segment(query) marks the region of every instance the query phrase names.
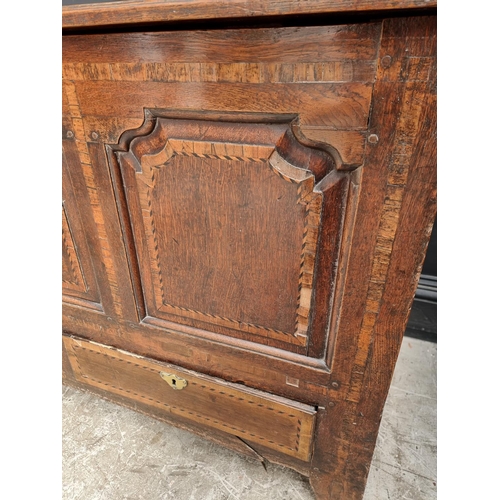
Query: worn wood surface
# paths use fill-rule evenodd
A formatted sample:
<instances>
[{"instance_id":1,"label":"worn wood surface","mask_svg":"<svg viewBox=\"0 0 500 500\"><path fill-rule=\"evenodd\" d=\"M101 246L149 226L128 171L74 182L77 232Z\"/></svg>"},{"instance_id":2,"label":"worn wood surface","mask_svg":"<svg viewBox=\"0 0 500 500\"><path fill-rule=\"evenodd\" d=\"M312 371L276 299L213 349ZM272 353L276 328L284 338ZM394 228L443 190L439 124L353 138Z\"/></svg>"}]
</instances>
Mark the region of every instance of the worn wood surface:
<instances>
[{"instance_id":1,"label":"worn wood surface","mask_svg":"<svg viewBox=\"0 0 500 500\"><path fill-rule=\"evenodd\" d=\"M313 428L316 411L313 407L274 396L185 370L175 366L162 364L101 345L64 336L65 345L73 371L77 380L110 392L116 393L132 400L139 401L192 421L222 430L251 443L255 442L279 452L307 461L310 455ZM161 373L167 373L182 379L187 385L181 389L174 389L161 377Z\"/></svg>"},{"instance_id":2,"label":"worn wood surface","mask_svg":"<svg viewBox=\"0 0 500 500\"><path fill-rule=\"evenodd\" d=\"M414 17L338 26L71 35L63 38L63 135L68 168L99 295L101 310L66 300L63 305L64 332L146 357L146 363L160 361L318 408L313 437L313 451L307 472L319 500L362 498L381 415L435 213L435 17ZM305 472L298 458L263 447L273 460ZM297 202L297 186L312 199L316 212ZM286 335L262 334L247 325L263 326ZM156 415L159 409L137 403L142 410ZM66 276L71 275L71 257L66 257ZM87 357L89 373L98 367ZM117 393L112 398L124 404L130 404ZM189 423L204 432L204 422ZM172 421L183 426L180 412ZM315 270L301 275L300 268Z\"/></svg>"},{"instance_id":3,"label":"worn wood surface","mask_svg":"<svg viewBox=\"0 0 500 500\"><path fill-rule=\"evenodd\" d=\"M160 117L163 112L170 116L172 109L180 108L202 121L218 115L233 122L248 120L248 111L269 114L268 121L285 111L292 117L298 117L298 125L293 131L301 141L316 148L323 147L335 156L337 170L349 171L363 162L371 89L375 75L376 51L381 23L351 26L192 32L182 45L174 33L78 35L64 37L64 94L63 111L79 145L82 164L87 165L90 157L95 164L106 163L100 143L118 142L122 134L129 135L142 126L145 104ZM340 252L340 236L342 232L343 207L347 202L347 185L340 174L336 180L323 181L318 173L319 190L329 205L318 232L311 203L302 206L308 213L296 227L295 234L302 232L299 289L292 300L291 289L273 293L270 288L280 282L269 271L259 272L257 267L273 261L272 272L288 268L287 259L277 258L283 248L283 237L262 237L262 251L255 251L253 261L247 262L243 252L233 252L231 257L240 259L238 265L224 267L228 260L220 255L214 260L221 268L219 283L211 292L211 301L219 301L219 314L215 313L211 304L204 303L197 310L192 299L181 301L183 323L197 329L197 335L206 328L207 313L219 317L218 333L227 334L235 319L228 311L234 308L218 295L227 279L222 279L230 267L245 268L260 280L267 279L268 285L256 281L242 292L252 294L252 300L232 300L254 309L253 316L237 318L244 329L255 329L257 315L268 315L267 329L259 329L266 344L320 357L325 347L325 333L335 274L335 264ZM146 234L138 232L143 224L137 218L135 225L123 220L121 229L125 235L129 266L115 262L121 251L118 240L106 267L110 284L122 281L117 288L122 294L114 300L122 313L109 315L104 329L92 320L86 322L103 332L109 328L116 332L116 320L125 328L134 327L121 321L126 314L134 323L134 310L142 319L147 315L141 289L148 293L151 287L140 280L155 283L144 266L148 259L135 256L148 241ZM100 218L107 221L102 232L106 231L109 248L117 239L115 219L109 194L108 169L97 168L93 176L102 180L98 195L104 199L95 210ZM118 177L113 180L115 195L125 206L119 209L123 219L144 212L148 189L143 192L143 205L139 202L131 212L127 207L134 200L126 198ZM292 301L300 307L293 320L294 335L282 334L276 315L283 314L291 320L292 315L286 312L285 301L291 306ZM297 57L304 59L304 40L317 62L298 64ZM156 228L152 230L145 251L154 254ZM318 251L318 286L313 290L315 255L315 245ZM274 298L274 313L270 302L253 292L260 288ZM156 282L155 293L174 293L175 286L160 286ZM128 336L117 339L114 332L106 342L135 342ZM168 260L173 251L160 247L159 258ZM213 141L223 141L232 124L222 134L213 136ZM253 181L259 192L265 185L262 177ZM170 263L157 261L153 274ZM203 103L185 95L186 90L203 99ZM316 304L315 313L308 319L311 300ZM179 316L162 317L179 323ZM250 56L255 63L239 63ZM177 284L186 282L186 277L179 275ZM206 50L210 57L220 62L214 63L207 61ZM196 301L207 300L208 295L201 294ZM135 263L143 266L142 273L133 267ZM128 271L132 280L132 287L126 281ZM160 232L171 231L173 227L162 227ZM283 226L288 238L293 232ZM251 336L239 335L245 340L254 340ZM189 193L189 182L181 192ZM267 214L277 212L268 205ZM158 315L154 312L147 317L154 320ZM263 231L266 217L259 221ZM248 236L252 226L248 224L245 232ZM108 48L105 55L99 48L103 46ZM135 188L127 183L127 193ZM180 309L170 309L170 314L178 313ZM182 91L178 96L172 84ZM146 92L134 98L133 92ZM259 138L260 143L269 143L267 139ZM146 62L134 61L137 56ZM323 120L319 113L320 108L324 114ZM204 158L205 163L215 160ZM233 280L234 273L226 276ZM268 62L278 57L278 62ZM284 152L291 148L282 146ZM321 51L314 47L319 43ZM224 99L218 98L222 91Z\"/></svg>"},{"instance_id":4,"label":"worn wood surface","mask_svg":"<svg viewBox=\"0 0 500 500\"><path fill-rule=\"evenodd\" d=\"M356 25L236 30L191 31L184 37L175 32L74 35L63 37L63 78L73 84L78 97L78 107L68 107L64 95L63 114L75 113L83 118L85 136L90 142L92 132L98 133L99 141L115 144L123 132L140 126L144 118L143 108L153 108L207 110L233 113L237 111L299 114L302 133L313 140L336 146L345 165L357 166L362 165L372 86L375 76L377 49L380 33L380 22Z\"/></svg>"},{"instance_id":5,"label":"worn wood surface","mask_svg":"<svg viewBox=\"0 0 500 500\"><path fill-rule=\"evenodd\" d=\"M338 330L332 360L332 380L336 390L334 411L324 414L316 432L319 442L329 441L329 446L316 448L310 482L319 498L361 498L366 480L383 409L403 335L436 210L436 34L435 17L428 18L388 20L384 22L377 82L374 91L370 133L378 136L378 142L369 147L364 168L356 224L353 234L352 249L346 276L343 306L344 313L338 318Z\"/></svg>"},{"instance_id":6,"label":"worn wood surface","mask_svg":"<svg viewBox=\"0 0 500 500\"><path fill-rule=\"evenodd\" d=\"M63 300L68 303L84 306L102 312L102 305L91 251L92 247L88 240L88 233L93 231L91 225L89 229L86 225L91 222L89 210L90 206L76 199L77 195L70 176L71 164L76 155L74 144L64 140L62 159L62 195L63 199L62 206L62 262L63 266L62 281Z\"/></svg>"},{"instance_id":7,"label":"worn wood surface","mask_svg":"<svg viewBox=\"0 0 500 500\"><path fill-rule=\"evenodd\" d=\"M73 377L69 377L65 371L64 384L85 392L92 393L102 398L148 416L193 433L205 439L230 449L265 464L266 459L271 462L283 465L292 469L307 477L309 473L309 463L266 447L259 443L246 443L241 438L220 430L184 418L147 404L141 400L132 400L119 394L80 382Z\"/></svg>"},{"instance_id":8,"label":"worn wood surface","mask_svg":"<svg viewBox=\"0 0 500 500\"><path fill-rule=\"evenodd\" d=\"M299 0L218 0L211 2L208 9L206 1L198 0L194 1L148 0L137 0L133 1L106 4L78 5L63 7L63 28L102 26L176 21L239 18L254 18L276 16L375 11L387 11L401 9L414 9L436 7L438 1L434 0L319 0L312 2L303 2Z\"/></svg>"},{"instance_id":9,"label":"worn wood surface","mask_svg":"<svg viewBox=\"0 0 500 500\"><path fill-rule=\"evenodd\" d=\"M305 355L309 339L313 345L326 329L327 317L314 314L312 299L315 292L315 309L327 311L331 288L330 283L335 280L330 261L338 254L346 192L345 175L335 173L335 160L325 152L302 146L292 134L289 124L238 123L158 118L151 134L133 138L126 151L117 151L117 192L122 179L126 195L121 212L130 218L133 239L137 243L130 260L137 261L141 278L136 294L144 295L146 308L144 321L163 319L245 339L285 348L287 343L302 347ZM325 221L319 228L322 210ZM313 287L316 274L318 285Z\"/></svg>"}]
</instances>

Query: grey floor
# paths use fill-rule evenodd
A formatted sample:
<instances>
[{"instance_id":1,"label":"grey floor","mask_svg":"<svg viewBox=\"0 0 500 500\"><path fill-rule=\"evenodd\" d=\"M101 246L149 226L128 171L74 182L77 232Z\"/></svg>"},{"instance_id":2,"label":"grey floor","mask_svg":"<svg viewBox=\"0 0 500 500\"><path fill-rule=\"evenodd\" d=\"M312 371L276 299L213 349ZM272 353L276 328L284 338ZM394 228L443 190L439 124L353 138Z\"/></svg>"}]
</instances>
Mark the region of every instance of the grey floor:
<instances>
[{"instance_id":1,"label":"grey floor","mask_svg":"<svg viewBox=\"0 0 500 500\"><path fill-rule=\"evenodd\" d=\"M266 472L261 464L197 437L189 433L69 387L63 387L63 500L230 500L313 500L313 494L306 480L293 471L271 464ZM405 337L384 413L364 500L427 500L436 498L436 344Z\"/></svg>"}]
</instances>

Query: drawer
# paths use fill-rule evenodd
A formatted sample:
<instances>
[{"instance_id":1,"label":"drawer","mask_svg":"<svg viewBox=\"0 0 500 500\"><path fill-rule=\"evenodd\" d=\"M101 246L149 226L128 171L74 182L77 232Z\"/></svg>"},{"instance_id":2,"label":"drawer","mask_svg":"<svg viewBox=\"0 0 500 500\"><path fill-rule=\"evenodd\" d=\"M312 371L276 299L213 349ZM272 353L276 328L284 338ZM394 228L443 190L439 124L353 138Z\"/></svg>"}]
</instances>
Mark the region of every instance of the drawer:
<instances>
[{"instance_id":1,"label":"drawer","mask_svg":"<svg viewBox=\"0 0 500 500\"><path fill-rule=\"evenodd\" d=\"M214 378L167 364L158 362L99 344L64 336L64 342L76 379L83 383L162 410L171 414L232 434L246 441L258 444L305 461L309 461L316 413L314 407Z\"/></svg>"}]
</instances>

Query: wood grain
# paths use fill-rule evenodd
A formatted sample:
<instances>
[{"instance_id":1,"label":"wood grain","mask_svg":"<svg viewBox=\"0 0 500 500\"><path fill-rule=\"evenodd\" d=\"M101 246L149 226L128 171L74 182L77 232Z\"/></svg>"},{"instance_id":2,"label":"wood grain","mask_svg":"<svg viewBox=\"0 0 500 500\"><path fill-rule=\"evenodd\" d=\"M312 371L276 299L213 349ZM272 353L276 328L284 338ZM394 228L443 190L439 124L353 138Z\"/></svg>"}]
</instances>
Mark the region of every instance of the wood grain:
<instances>
[{"instance_id":1,"label":"wood grain","mask_svg":"<svg viewBox=\"0 0 500 500\"><path fill-rule=\"evenodd\" d=\"M435 16L398 15L391 19L355 17L340 25L243 28L195 30L167 24L149 31L67 34L63 42L63 129L64 149L81 228L100 293L101 311L64 300L63 329L68 334L102 344L100 354L86 349L63 360L68 381L238 449L234 436L219 425L204 391L196 394L207 412L187 417L143 398L158 382L146 368L169 362L179 372L196 371L191 382L215 376L215 384L237 384L234 391L259 391L262 398L315 409L315 428L304 435L312 453L292 446L293 432L286 419L257 425L251 450L308 475L319 500L361 500L381 416L435 212L435 77L436 73ZM344 2L328 3L267 2L254 4L238 17L256 15L261 7L315 11L416 8L419 2ZM175 3L128 2L128 15L122 3L107 6L110 17L98 22L137 22L141 14L166 16ZM88 273L81 257L80 273L75 263L81 249L75 217L68 211L66 274L75 287ZM201 14L201 4L180 2L178 16L216 16L221 2ZM241 437L254 423L245 421L245 405L233 407ZM69 9L88 23L104 6ZM120 368L126 356L143 356L131 372ZM132 399L122 385L106 386L117 375L135 389ZM76 356L83 361L85 377L73 378ZM238 1L226 6L228 18L243 4ZM277 440L271 437L277 426L285 430ZM138 386L145 372L148 384Z\"/></svg>"},{"instance_id":2,"label":"wood grain","mask_svg":"<svg viewBox=\"0 0 500 500\"><path fill-rule=\"evenodd\" d=\"M320 143L335 148L338 152L342 160L341 164L339 168L349 170L361 166L364 161L366 138L366 132L362 131L348 130L340 130L329 128L305 126L299 127L302 135L313 142ZM117 144L122 134L128 130L138 129L144 121L144 117L130 118L104 117L86 116L83 121L85 133L86 142L100 142L106 144ZM213 119L218 119L215 113L210 117ZM97 134L97 139L92 137L92 133Z\"/></svg>"},{"instance_id":3,"label":"wood grain","mask_svg":"<svg viewBox=\"0 0 500 500\"><path fill-rule=\"evenodd\" d=\"M64 341L73 371L77 380L126 397L130 399L142 401L150 405L193 421L221 430L305 461L309 459L315 416L315 408L290 401L192 372L170 365L156 363L141 357L112 349L106 346L65 337ZM187 386L180 390L174 390L159 376L163 371L181 378L187 382Z\"/></svg>"},{"instance_id":4,"label":"wood grain","mask_svg":"<svg viewBox=\"0 0 500 500\"><path fill-rule=\"evenodd\" d=\"M88 288L85 282L82 269L75 249L76 245L72 236L69 224L67 212L63 204L62 213L62 231L63 253L62 259L63 263L63 285L73 291L87 292Z\"/></svg>"},{"instance_id":5,"label":"wood grain","mask_svg":"<svg viewBox=\"0 0 500 500\"><path fill-rule=\"evenodd\" d=\"M333 242L340 241L342 222L340 214L346 199L339 198L329 209L334 225L324 224L319 232L322 207L322 192L337 184L328 180L328 188L323 188L324 180L315 187L315 182L334 170L334 160L327 155L304 147L294 139L288 124L231 123L189 120L172 120L159 118L151 134L132 139L128 151L117 153L127 199L121 211L128 214L136 247L133 258L140 266L141 284L149 321L153 317L186 324L188 317L202 323L204 327L221 333L229 329L265 337L270 345L269 339L300 345L307 345L310 320L318 236ZM335 277L328 270L329 266L321 264L321 276L329 276L315 301L327 300L319 308L328 311L329 282ZM314 328L319 333L326 328L324 317ZM322 232L329 227L336 228L327 236ZM114 188L119 192L121 184L117 177ZM213 330L210 324L227 328Z\"/></svg>"},{"instance_id":6,"label":"wood grain","mask_svg":"<svg viewBox=\"0 0 500 500\"><path fill-rule=\"evenodd\" d=\"M174 109L239 112L300 114L302 125L327 126L342 129L366 130L371 97L372 85L368 83L322 84L289 84L280 88L274 84L182 83L92 81L85 82L76 81L74 86L79 97L81 116L116 116L130 119L142 117L144 108Z\"/></svg>"},{"instance_id":7,"label":"wood grain","mask_svg":"<svg viewBox=\"0 0 500 500\"><path fill-rule=\"evenodd\" d=\"M383 407L396 361L435 213L436 156L435 57L435 17L385 20L380 52L381 59L375 90L370 132L377 135L379 142L370 147L363 174L358 211L345 287L343 309L345 313L340 316L335 347L332 359L332 379L335 383L338 400L334 411L323 417L318 425L318 439L331 442L331 448L317 448L313 463L318 470L311 475L312 484L319 498L361 498L368 473L368 464L374 448ZM414 58L431 58L433 62L424 82L420 73L404 71ZM395 124L387 121L387 116L397 117Z\"/></svg>"},{"instance_id":8,"label":"wood grain","mask_svg":"<svg viewBox=\"0 0 500 500\"><path fill-rule=\"evenodd\" d=\"M90 158L88 146L85 140L85 135L80 107L74 86L71 82L64 81L64 91L69 105L71 120L72 131L75 139L74 143L78 152L79 161L84 175L91 207L93 212L94 221L100 240L100 250L103 258L106 263L106 272L108 277L109 289L112 299L110 307L114 309L117 315L122 315L122 307L120 294L118 287L116 271L110 247L109 248L105 225L103 218L103 208L100 202L98 189L96 183L92 164Z\"/></svg>"},{"instance_id":9,"label":"wood grain","mask_svg":"<svg viewBox=\"0 0 500 500\"><path fill-rule=\"evenodd\" d=\"M204 439L225 447L259 462L263 463L263 459L289 467L308 478L309 473L309 463L263 446L259 443L248 443L243 439L228 433L184 418L147 404L141 400L133 400L100 388L79 382L75 378L66 377L64 381L65 385L73 387L79 390L92 393L101 398L156 419L165 423L187 431L199 436Z\"/></svg>"},{"instance_id":10,"label":"wood grain","mask_svg":"<svg viewBox=\"0 0 500 500\"><path fill-rule=\"evenodd\" d=\"M375 58L368 60L361 59L357 54L358 60L353 60L328 61L328 52L321 57L322 62L234 62L224 63L202 62L157 62L133 63L129 62L119 63L64 63L63 68L63 78L75 81L82 80L88 81L99 80L126 81L181 82L258 83L327 83L362 82L371 80L375 73ZM166 54L163 60L170 60ZM279 59L285 59L284 53ZM250 61L256 60L255 56Z\"/></svg>"},{"instance_id":11,"label":"wood grain","mask_svg":"<svg viewBox=\"0 0 500 500\"><path fill-rule=\"evenodd\" d=\"M62 210L62 262L63 266L62 279L63 301L84 307L102 311L101 299L92 256L84 225L85 219L82 220L82 214L88 214L89 206L82 203L78 203L70 174L72 156L71 145L70 141L64 141L62 160L62 193L63 197Z\"/></svg>"},{"instance_id":12,"label":"wood grain","mask_svg":"<svg viewBox=\"0 0 500 500\"><path fill-rule=\"evenodd\" d=\"M335 68L341 72L354 67L361 62L368 63L376 60L380 23L369 23L360 25L309 27L190 31L187 38L174 31L112 34L74 35L64 37L63 44L64 66L75 71L75 75L67 74L68 79L78 75L87 79L115 79L115 75L126 75L126 69L141 75L142 81L155 76L155 69L170 68L175 81L194 81L214 72L224 75L232 81L245 69L272 68L273 64L291 78L299 76L299 69L309 70L312 76L320 77L325 69L327 78L335 75ZM256 66L246 68L242 65L251 63ZM307 70L302 77L307 78ZM376 72L373 65L371 71Z\"/></svg>"},{"instance_id":13,"label":"wood grain","mask_svg":"<svg viewBox=\"0 0 500 500\"><path fill-rule=\"evenodd\" d=\"M253 19L265 16L277 16L376 11L387 11L401 9L418 9L438 6L436 0L318 0L314 2L303 2L299 0L261 0L257 1L243 0L218 0L211 2L208 9L206 1L199 0L195 1L176 1L168 0L144 1L136 0L132 1L99 5L77 5L63 7L63 28L121 25L131 25L129 24L210 19L246 18Z\"/></svg>"},{"instance_id":14,"label":"wood grain","mask_svg":"<svg viewBox=\"0 0 500 500\"><path fill-rule=\"evenodd\" d=\"M349 169L358 167L363 165L365 155L366 137L366 133L362 132L347 130L340 130L303 126L301 129L302 134L311 140L318 143L324 143L337 149L342 159L342 165L341 169L347 168Z\"/></svg>"}]
</instances>

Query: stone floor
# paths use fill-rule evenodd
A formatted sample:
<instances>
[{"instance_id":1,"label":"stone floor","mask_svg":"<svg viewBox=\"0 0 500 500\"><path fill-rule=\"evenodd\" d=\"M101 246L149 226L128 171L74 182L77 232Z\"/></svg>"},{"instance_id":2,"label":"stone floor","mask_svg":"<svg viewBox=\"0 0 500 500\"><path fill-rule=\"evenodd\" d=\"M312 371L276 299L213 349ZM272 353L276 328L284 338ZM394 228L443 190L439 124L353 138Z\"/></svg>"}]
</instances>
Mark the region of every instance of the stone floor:
<instances>
[{"instance_id":1,"label":"stone floor","mask_svg":"<svg viewBox=\"0 0 500 500\"><path fill-rule=\"evenodd\" d=\"M95 396L67 387L63 387L63 500L268 500L313 500L313 494L306 480L293 471L271 464L266 472L260 463L234 453L184 431L105 401ZM431 500L436 498L436 344L405 337L384 413L364 500Z\"/></svg>"}]
</instances>

